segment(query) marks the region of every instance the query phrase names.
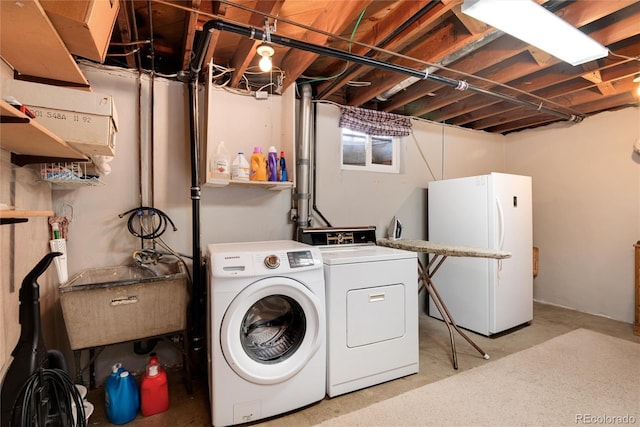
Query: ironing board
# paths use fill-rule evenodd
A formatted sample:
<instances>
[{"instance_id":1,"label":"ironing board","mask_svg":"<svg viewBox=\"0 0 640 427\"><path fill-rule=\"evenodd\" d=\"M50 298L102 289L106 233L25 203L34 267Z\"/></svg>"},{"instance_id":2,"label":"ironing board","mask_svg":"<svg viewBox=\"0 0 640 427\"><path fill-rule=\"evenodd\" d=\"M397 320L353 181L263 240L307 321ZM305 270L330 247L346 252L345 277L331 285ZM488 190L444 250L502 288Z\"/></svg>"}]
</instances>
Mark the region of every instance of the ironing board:
<instances>
[{"instance_id":1,"label":"ironing board","mask_svg":"<svg viewBox=\"0 0 640 427\"><path fill-rule=\"evenodd\" d=\"M418 270L419 280L422 284L418 292L425 288L441 315L449 331L452 353L452 361L454 369L458 369L457 356L453 331L455 330L479 352L485 359L489 359L489 355L483 351L480 347L459 328L437 290L433 282L433 277L448 256L461 257L473 257L503 259L511 257L511 253L503 251L483 248L445 244L421 240L399 239L401 240L379 239L377 245L433 255L426 268L418 257Z\"/></svg>"}]
</instances>

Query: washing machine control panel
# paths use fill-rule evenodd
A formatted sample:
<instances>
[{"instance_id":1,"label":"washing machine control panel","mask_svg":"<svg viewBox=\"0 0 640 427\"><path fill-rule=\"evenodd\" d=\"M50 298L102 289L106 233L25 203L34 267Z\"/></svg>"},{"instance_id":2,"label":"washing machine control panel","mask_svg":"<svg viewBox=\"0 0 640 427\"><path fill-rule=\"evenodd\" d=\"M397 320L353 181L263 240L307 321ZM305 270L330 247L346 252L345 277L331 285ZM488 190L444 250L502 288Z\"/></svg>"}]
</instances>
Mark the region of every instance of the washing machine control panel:
<instances>
[{"instance_id":1,"label":"washing machine control panel","mask_svg":"<svg viewBox=\"0 0 640 427\"><path fill-rule=\"evenodd\" d=\"M270 269L274 269L280 266L280 258L276 255L272 254L265 257L264 262L265 266Z\"/></svg>"},{"instance_id":2,"label":"washing machine control panel","mask_svg":"<svg viewBox=\"0 0 640 427\"><path fill-rule=\"evenodd\" d=\"M305 267L314 265L314 258L310 250L304 250L303 251L287 252L290 267L293 268Z\"/></svg>"},{"instance_id":3,"label":"washing machine control panel","mask_svg":"<svg viewBox=\"0 0 640 427\"><path fill-rule=\"evenodd\" d=\"M366 227L359 227L335 228L331 227L309 228L298 230L298 239L302 242L314 246L358 245L365 244L376 244L376 229L373 225Z\"/></svg>"}]
</instances>

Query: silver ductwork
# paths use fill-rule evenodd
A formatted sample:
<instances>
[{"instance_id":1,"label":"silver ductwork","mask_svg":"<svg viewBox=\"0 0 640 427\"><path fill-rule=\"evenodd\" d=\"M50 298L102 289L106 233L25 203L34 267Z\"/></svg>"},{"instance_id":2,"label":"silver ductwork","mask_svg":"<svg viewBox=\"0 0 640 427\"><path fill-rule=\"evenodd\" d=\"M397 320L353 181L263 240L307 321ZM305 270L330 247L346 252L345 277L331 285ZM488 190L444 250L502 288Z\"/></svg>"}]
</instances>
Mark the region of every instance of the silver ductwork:
<instances>
[{"instance_id":1,"label":"silver ductwork","mask_svg":"<svg viewBox=\"0 0 640 427\"><path fill-rule=\"evenodd\" d=\"M305 84L300 87L301 93L299 122L300 124L298 137L296 163L296 194L295 194L297 209L297 229L310 227L310 179L311 171L310 167L312 130L312 90L310 84Z\"/></svg>"}]
</instances>

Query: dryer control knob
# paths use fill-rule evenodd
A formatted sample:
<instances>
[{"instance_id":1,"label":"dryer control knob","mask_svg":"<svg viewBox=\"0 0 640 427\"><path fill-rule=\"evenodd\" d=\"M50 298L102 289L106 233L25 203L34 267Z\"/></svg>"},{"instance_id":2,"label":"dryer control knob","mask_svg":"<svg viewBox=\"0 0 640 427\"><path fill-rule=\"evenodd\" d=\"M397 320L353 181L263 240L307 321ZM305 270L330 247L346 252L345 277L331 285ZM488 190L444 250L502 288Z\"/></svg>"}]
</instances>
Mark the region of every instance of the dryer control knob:
<instances>
[{"instance_id":1,"label":"dryer control knob","mask_svg":"<svg viewBox=\"0 0 640 427\"><path fill-rule=\"evenodd\" d=\"M264 263L267 268L272 269L279 267L280 263L280 258L276 255L269 255L264 259Z\"/></svg>"}]
</instances>

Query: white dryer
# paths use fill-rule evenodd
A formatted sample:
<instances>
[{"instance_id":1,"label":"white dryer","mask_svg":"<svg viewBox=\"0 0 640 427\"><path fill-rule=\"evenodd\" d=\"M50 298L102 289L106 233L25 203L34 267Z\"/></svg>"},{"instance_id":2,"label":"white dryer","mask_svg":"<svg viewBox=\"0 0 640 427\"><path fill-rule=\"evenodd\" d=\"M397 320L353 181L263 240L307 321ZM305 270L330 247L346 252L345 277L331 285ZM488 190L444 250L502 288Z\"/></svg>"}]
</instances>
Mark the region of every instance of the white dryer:
<instances>
[{"instance_id":1,"label":"white dryer","mask_svg":"<svg viewBox=\"0 0 640 427\"><path fill-rule=\"evenodd\" d=\"M213 426L225 426L250 422L300 408L323 399L326 391L325 292L322 258L319 249L294 241L243 242L207 245L207 254L209 277L208 330L209 383Z\"/></svg>"},{"instance_id":2,"label":"white dryer","mask_svg":"<svg viewBox=\"0 0 640 427\"><path fill-rule=\"evenodd\" d=\"M416 253L376 245L375 227L352 227L348 228L313 228L302 230L298 240L320 248L324 264L326 291L327 329L327 395L332 397L416 373L419 369L418 306L418 270Z\"/></svg>"}]
</instances>

